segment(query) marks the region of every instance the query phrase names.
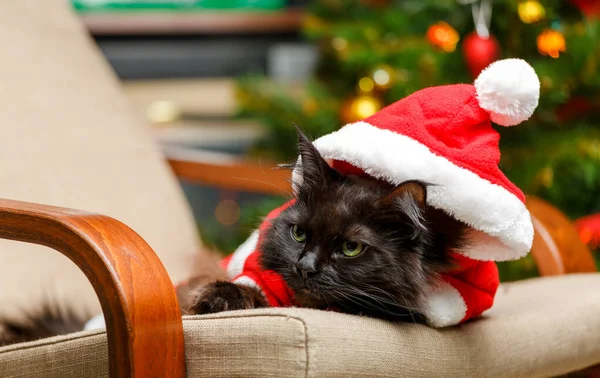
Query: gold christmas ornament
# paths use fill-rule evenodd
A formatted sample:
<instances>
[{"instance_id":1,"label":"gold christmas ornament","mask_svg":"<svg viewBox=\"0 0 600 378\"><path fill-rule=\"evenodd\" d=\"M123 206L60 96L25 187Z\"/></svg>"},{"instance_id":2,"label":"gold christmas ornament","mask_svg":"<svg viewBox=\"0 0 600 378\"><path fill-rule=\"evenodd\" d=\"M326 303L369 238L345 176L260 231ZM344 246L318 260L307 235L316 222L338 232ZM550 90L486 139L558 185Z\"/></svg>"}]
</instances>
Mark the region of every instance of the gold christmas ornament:
<instances>
[{"instance_id":1,"label":"gold christmas ornament","mask_svg":"<svg viewBox=\"0 0 600 378\"><path fill-rule=\"evenodd\" d=\"M556 30L550 29L544 29L537 38L537 43L538 51L543 55L548 55L554 58L558 58L560 52L566 52L566 42L565 38L562 33Z\"/></svg>"},{"instance_id":2,"label":"gold christmas ornament","mask_svg":"<svg viewBox=\"0 0 600 378\"><path fill-rule=\"evenodd\" d=\"M358 88L360 92L365 93L369 93L373 91L375 84L373 80L369 77L364 77L359 80L358 84Z\"/></svg>"},{"instance_id":3,"label":"gold christmas ornament","mask_svg":"<svg viewBox=\"0 0 600 378\"><path fill-rule=\"evenodd\" d=\"M375 85L377 89L382 90L388 89L392 86L394 77L394 72L393 68L388 65L380 65L374 69L371 76Z\"/></svg>"},{"instance_id":4,"label":"gold christmas ornament","mask_svg":"<svg viewBox=\"0 0 600 378\"><path fill-rule=\"evenodd\" d=\"M452 26L445 22L442 21L430 26L428 30L426 35L428 40L432 45L441 49L446 52L451 52L455 51L458 42L460 38L458 33Z\"/></svg>"},{"instance_id":5,"label":"gold christmas ornament","mask_svg":"<svg viewBox=\"0 0 600 378\"><path fill-rule=\"evenodd\" d=\"M348 99L342 106L340 116L341 120L346 124L362 120L372 115L381 109L383 105L382 101L378 98L369 94L364 94Z\"/></svg>"},{"instance_id":6,"label":"gold christmas ornament","mask_svg":"<svg viewBox=\"0 0 600 378\"><path fill-rule=\"evenodd\" d=\"M525 1L521 1L518 6L518 14L521 21L527 24L533 23L541 20L545 18L546 12L544 8L540 2L535 0L527 0Z\"/></svg>"},{"instance_id":7,"label":"gold christmas ornament","mask_svg":"<svg viewBox=\"0 0 600 378\"><path fill-rule=\"evenodd\" d=\"M347 46L348 46L348 42L344 39L340 37L337 37L333 38L331 43L333 48L337 51L340 52L346 50Z\"/></svg>"}]
</instances>

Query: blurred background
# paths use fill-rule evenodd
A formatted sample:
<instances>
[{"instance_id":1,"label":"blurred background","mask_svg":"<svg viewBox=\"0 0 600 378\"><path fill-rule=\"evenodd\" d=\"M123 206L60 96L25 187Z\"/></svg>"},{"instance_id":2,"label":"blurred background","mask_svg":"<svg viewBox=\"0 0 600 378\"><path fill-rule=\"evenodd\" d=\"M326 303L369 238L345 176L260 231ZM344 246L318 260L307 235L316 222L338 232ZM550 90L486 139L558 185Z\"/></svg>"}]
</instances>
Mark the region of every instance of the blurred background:
<instances>
[{"instance_id":1,"label":"blurred background","mask_svg":"<svg viewBox=\"0 0 600 378\"><path fill-rule=\"evenodd\" d=\"M541 81L541 102L533 119L519 127L501 128L502 171L528 194L535 194L555 204L577 222L581 239L597 251L600 239L600 177L600 0L119 0L71 0L75 8L117 74L135 109L151 124L155 137L167 156L193 156L216 160L239 159L257 163L259 167L272 167L275 162L291 162L296 155L294 123L315 138L370 115L385 106L426 86L472 81L483 68L498 58L523 57L536 69ZM259 218L286 199L281 195L268 195L200 186L185 180L180 181L192 206L204 242L225 253L233 251L259 222ZM532 258L500 264L503 281L538 275Z\"/></svg>"}]
</instances>

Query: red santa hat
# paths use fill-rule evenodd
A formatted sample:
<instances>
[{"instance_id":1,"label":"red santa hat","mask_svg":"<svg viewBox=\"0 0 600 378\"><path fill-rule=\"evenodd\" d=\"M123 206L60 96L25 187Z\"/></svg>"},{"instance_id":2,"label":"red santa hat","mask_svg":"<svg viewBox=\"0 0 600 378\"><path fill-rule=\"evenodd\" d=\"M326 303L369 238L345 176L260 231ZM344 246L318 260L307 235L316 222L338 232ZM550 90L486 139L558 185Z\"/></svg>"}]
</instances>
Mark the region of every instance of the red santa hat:
<instances>
[{"instance_id":1,"label":"red santa hat","mask_svg":"<svg viewBox=\"0 0 600 378\"><path fill-rule=\"evenodd\" d=\"M507 59L494 62L480 74L473 84L461 84L426 88L390 105L362 121L349 124L337 131L317 139L314 144L324 158L333 160L333 167L346 174L361 173L396 184L409 180L420 180L434 184L428 188L427 202L431 206L445 211L457 219L471 226L472 232L468 248L458 252L472 259L501 261L520 258L529 252L533 238L533 228L523 193L500 170L499 134L492 128L491 122L504 126L514 126L528 119L538 105L540 82L532 67L521 59ZM293 174L293 183L298 184L302 179L300 161Z\"/></svg>"}]
</instances>

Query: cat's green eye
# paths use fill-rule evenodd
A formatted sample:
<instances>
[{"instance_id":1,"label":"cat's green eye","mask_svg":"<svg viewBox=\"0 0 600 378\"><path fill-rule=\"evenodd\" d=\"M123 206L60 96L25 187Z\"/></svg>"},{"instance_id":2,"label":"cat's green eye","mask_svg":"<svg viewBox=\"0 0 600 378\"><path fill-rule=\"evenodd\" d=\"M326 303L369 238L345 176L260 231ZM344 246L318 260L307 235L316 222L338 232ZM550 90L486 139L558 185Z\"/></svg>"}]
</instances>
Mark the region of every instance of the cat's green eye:
<instances>
[{"instance_id":1,"label":"cat's green eye","mask_svg":"<svg viewBox=\"0 0 600 378\"><path fill-rule=\"evenodd\" d=\"M306 239L306 232L301 228L297 225L293 225L290 230L291 235L294 240L300 243L305 241Z\"/></svg>"},{"instance_id":2,"label":"cat's green eye","mask_svg":"<svg viewBox=\"0 0 600 378\"><path fill-rule=\"evenodd\" d=\"M350 257L354 257L360 254L364 249L364 248L363 244L359 242L347 241L342 244L342 252L345 256Z\"/></svg>"}]
</instances>

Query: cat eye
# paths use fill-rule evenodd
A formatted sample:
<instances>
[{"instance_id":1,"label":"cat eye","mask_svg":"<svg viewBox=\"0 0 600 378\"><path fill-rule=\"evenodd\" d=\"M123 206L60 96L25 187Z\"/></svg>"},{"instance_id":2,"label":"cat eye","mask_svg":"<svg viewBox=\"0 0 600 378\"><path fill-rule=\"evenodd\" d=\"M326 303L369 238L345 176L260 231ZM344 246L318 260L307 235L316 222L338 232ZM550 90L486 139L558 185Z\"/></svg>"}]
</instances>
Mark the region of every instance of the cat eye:
<instances>
[{"instance_id":1,"label":"cat eye","mask_svg":"<svg viewBox=\"0 0 600 378\"><path fill-rule=\"evenodd\" d=\"M342 252L345 256L350 257L354 257L360 254L364 249L364 248L363 244L359 242L347 241L342 244Z\"/></svg>"},{"instance_id":2,"label":"cat eye","mask_svg":"<svg viewBox=\"0 0 600 378\"><path fill-rule=\"evenodd\" d=\"M306 232L301 228L297 225L293 225L290 230L291 235L294 240L300 243L304 242L306 239Z\"/></svg>"}]
</instances>

